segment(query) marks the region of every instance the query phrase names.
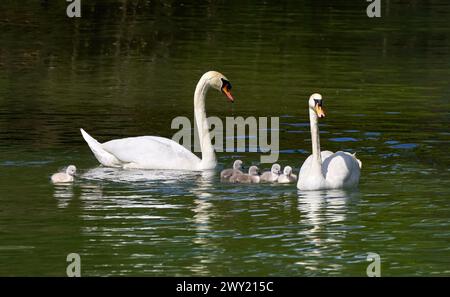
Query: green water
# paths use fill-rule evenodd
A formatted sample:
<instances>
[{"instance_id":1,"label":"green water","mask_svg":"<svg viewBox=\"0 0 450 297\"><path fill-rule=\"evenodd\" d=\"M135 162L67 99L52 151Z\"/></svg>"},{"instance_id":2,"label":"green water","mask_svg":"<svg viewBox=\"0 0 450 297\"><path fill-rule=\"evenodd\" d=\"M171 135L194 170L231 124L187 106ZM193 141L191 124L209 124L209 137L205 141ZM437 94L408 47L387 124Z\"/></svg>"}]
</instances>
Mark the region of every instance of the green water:
<instances>
[{"instance_id":1,"label":"green water","mask_svg":"<svg viewBox=\"0 0 450 297\"><path fill-rule=\"evenodd\" d=\"M381 255L381 276L450 275L449 139L450 75L450 4L446 1L382 1L382 18L370 20L366 15L366 1L303 1L289 1L284 4L258 1L225 1L190 4L172 1L163 5L140 1L83 1L82 19L67 19L64 1L22 1L2 0L0 6L0 270L1 276L46 275L65 276L66 256L72 252L80 254L82 275L209 276L365 276L369 251ZM219 169L212 173L165 173L149 171L126 171L99 167L77 128L83 127L100 141L139 135L172 136L171 121L176 116L193 117L192 97L195 85L202 74L211 69L219 70L231 80L236 101L233 106L215 91L207 95L207 115L223 118L230 116L280 117L280 164L293 166L297 172L311 150L306 103L310 93L319 92L324 96L328 117L321 122L321 144L323 149L356 152L363 164L359 190L350 192L338 191L301 192L293 185L232 185L219 183L218 171L240 157L246 164L259 164L260 153L236 152L218 153ZM53 186L49 181L50 175L67 164L76 164L81 175L72 186Z\"/></svg>"}]
</instances>

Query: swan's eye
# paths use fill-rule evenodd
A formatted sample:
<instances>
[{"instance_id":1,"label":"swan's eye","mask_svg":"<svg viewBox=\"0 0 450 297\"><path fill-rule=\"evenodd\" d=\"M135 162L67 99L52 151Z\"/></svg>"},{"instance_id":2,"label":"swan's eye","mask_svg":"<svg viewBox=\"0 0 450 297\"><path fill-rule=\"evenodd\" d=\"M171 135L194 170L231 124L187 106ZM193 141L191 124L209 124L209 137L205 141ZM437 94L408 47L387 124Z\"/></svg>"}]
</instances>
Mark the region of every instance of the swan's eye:
<instances>
[{"instance_id":1,"label":"swan's eye","mask_svg":"<svg viewBox=\"0 0 450 297\"><path fill-rule=\"evenodd\" d=\"M322 107L322 100L316 99L314 99L315 105L318 106Z\"/></svg>"}]
</instances>

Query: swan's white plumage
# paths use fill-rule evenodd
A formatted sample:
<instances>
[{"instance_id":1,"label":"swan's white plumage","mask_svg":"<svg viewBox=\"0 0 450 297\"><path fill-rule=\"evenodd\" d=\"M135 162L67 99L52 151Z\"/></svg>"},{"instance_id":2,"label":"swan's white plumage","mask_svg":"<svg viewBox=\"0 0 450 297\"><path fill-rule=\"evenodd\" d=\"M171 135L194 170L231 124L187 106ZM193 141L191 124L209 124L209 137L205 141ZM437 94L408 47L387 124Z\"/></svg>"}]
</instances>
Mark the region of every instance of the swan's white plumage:
<instances>
[{"instance_id":1,"label":"swan's white plumage","mask_svg":"<svg viewBox=\"0 0 450 297\"><path fill-rule=\"evenodd\" d=\"M311 131L313 154L308 157L303 164L299 173L297 187L302 190L311 190L330 189L349 188L357 186L359 182L360 172L362 165L361 161L356 158L354 154L340 151L333 153L330 151L320 151L320 141L318 125L318 118L325 116L322 107L322 96L319 94L312 94L309 100L309 108Z\"/></svg>"},{"instance_id":2,"label":"swan's white plumage","mask_svg":"<svg viewBox=\"0 0 450 297\"><path fill-rule=\"evenodd\" d=\"M201 161L198 157L181 145L174 141L163 137L149 136L132 137L108 141L102 144L97 141L82 129L80 129L83 136L97 159L102 165L110 167L143 168L160 169L189 169L196 168Z\"/></svg>"},{"instance_id":3,"label":"swan's white plumage","mask_svg":"<svg viewBox=\"0 0 450 297\"><path fill-rule=\"evenodd\" d=\"M162 169L200 170L201 159L181 145L174 141L166 138L151 136L136 137L113 140L106 142L102 146L105 150L113 155L127 168L139 168Z\"/></svg>"},{"instance_id":4,"label":"swan's white plumage","mask_svg":"<svg viewBox=\"0 0 450 297\"><path fill-rule=\"evenodd\" d=\"M347 152L339 151L333 154L330 150L321 152L322 160L322 165L321 167L324 180L322 180L318 177L310 174L311 170L313 155L310 155L303 164L300 170L298 181L299 188L305 190L311 189L312 190L319 188L322 189L331 189L348 188L356 186L359 182L361 161L359 160L353 155Z\"/></svg>"},{"instance_id":5,"label":"swan's white plumage","mask_svg":"<svg viewBox=\"0 0 450 297\"><path fill-rule=\"evenodd\" d=\"M181 145L174 141L166 138L153 136L144 136L119 139L109 141L102 144L94 139L86 132L82 129L80 129L86 141L99 162L104 166L113 167L152 169L169 169L192 170L199 170L203 169L200 167L201 159Z\"/></svg>"},{"instance_id":6,"label":"swan's white plumage","mask_svg":"<svg viewBox=\"0 0 450 297\"><path fill-rule=\"evenodd\" d=\"M347 152L339 151L327 157L325 161L323 161L322 168L325 178L328 183L330 188L334 189L352 187L356 186L358 184L360 175L360 166L361 162L353 155Z\"/></svg>"},{"instance_id":7,"label":"swan's white plumage","mask_svg":"<svg viewBox=\"0 0 450 297\"><path fill-rule=\"evenodd\" d=\"M312 164L313 156L314 155L310 155L304 162L300 169L299 177L302 176L304 176L310 169ZM323 161L327 158L333 154L333 152L329 151L322 151L321 154L322 161Z\"/></svg>"},{"instance_id":8,"label":"swan's white plumage","mask_svg":"<svg viewBox=\"0 0 450 297\"><path fill-rule=\"evenodd\" d=\"M205 110L205 106L204 102L207 91L211 87L223 92L227 96L229 100L233 100L230 91L231 85L223 75L215 71L209 71L202 76L197 84L194 96L194 109L195 117L199 131L202 153L202 159L201 159L184 147L171 139L155 136L146 136L134 137L112 140L101 144L82 129L80 129L83 137L99 162L104 166L143 169L164 169L187 170L200 170L213 169L216 165L216 159L210 136Z\"/></svg>"}]
</instances>

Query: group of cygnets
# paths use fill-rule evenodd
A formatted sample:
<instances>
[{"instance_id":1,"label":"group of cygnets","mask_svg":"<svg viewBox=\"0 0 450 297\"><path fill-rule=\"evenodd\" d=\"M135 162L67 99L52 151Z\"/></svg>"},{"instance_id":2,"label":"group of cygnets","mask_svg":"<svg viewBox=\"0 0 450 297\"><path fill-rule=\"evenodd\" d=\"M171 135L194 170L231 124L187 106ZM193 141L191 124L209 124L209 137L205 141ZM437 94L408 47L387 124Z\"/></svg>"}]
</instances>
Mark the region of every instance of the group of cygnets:
<instances>
[{"instance_id":1,"label":"group of cygnets","mask_svg":"<svg viewBox=\"0 0 450 297\"><path fill-rule=\"evenodd\" d=\"M281 173L281 166L278 164L273 164L270 171L265 172L260 175L259 168L256 166L250 166L247 174L241 171L243 163L240 159L233 162L233 168L223 170L220 174L221 181L233 183L283 183L281 184L289 183L293 183L297 181L297 176L292 173L292 167L288 166L284 167L283 173ZM64 171L56 173L51 176L51 181L55 184L73 182L77 170L75 165L69 165Z\"/></svg>"},{"instance_id":2,"label":"group of cygnets","mask_svg":"<svg viewBox=\"0 0 450 297\"><path fill-rule=\"evenodd\" d=\"M292 167L288 166L284 167L283 173L281 173L281 166L278 164L273 164L270 171L266 171L260 175L259 168L256 166L250 166L247 174L242 171L242 167L243 163L240 159L233 162L233 168L225 169L220 173L221 181L225 182L236 183L284 183L293 183L297 181L297 176L294 174L292 174Z\"/></svg>"}]
</instances>

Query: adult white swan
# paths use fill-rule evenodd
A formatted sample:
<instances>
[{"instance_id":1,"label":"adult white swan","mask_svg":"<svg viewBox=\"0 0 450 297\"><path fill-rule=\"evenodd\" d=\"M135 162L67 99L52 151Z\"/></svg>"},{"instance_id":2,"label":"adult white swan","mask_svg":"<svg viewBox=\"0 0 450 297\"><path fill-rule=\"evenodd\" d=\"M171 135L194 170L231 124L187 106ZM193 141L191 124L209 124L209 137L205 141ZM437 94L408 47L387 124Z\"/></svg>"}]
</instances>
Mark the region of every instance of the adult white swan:
<instances>
[{"instance_id":1,"label":"adult white swan","mask_svg":"<svg viewBox=\"0 0 450 297\"><path fill-rule=\"evenodd\" d=\"M333 153L330 151L321 151L318 124L318 118L326 117L323 108L323 100L320 94L315 93L310 96L309 101L309 111L312 146L312 154L304 162L300 170L297 187L302 190L314 190L327 189L348 188L357 186L359 182L360 172L362 164L354 155L347 152L340 151Z\"/></svg>"},{"instance_id":2,"label":"adult white swan","mask_svg":"<svg viewBox=\"0 0 450 297\"><path fill-rule=\"evenodd\" d=\"M80 129L85 140L97 159L102 165L110 167L138 168L143 169L164 169L187 170L203 170L215 168L217 163L214 149L211 142L208 124L205 111L205 98L208 91L211 87L225 94L229 101L233 102L234 100L231 94L231 85L227 78L219 72L213 71L209 71L202 76L196 86L194 97L194 114L198 130L202 159L201 159L181 145L170 139L154 136L145 136L126 138L109 141L101 144L82 129Z\"/></svg>"}]
</instances>

